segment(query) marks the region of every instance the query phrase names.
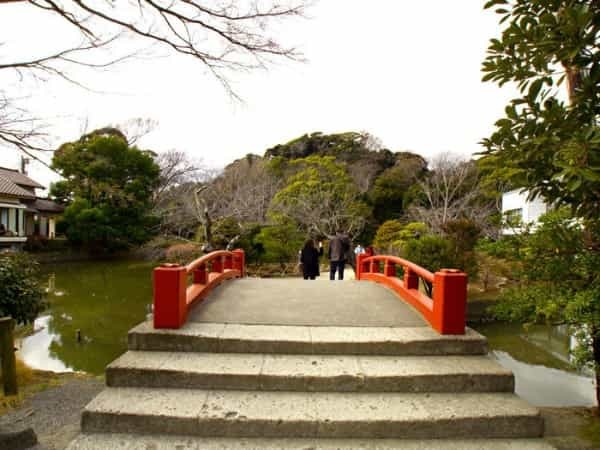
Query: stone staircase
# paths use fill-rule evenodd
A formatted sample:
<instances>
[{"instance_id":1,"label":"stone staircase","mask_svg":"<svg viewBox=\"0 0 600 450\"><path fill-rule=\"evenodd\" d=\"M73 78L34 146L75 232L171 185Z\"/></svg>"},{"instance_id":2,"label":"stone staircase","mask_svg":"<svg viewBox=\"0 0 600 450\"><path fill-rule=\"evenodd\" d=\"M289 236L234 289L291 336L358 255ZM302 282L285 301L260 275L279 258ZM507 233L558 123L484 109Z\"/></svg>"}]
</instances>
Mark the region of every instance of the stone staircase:
<instances>
[{"instance_id":1,"label":"stone staircase","mask_svg":"<svg viewBox=\"0 0 600 450\"><path fill-rule=\"evenodd\" d=\"M470 329L464 336L441 336L427 327L330 327L189 323L179 330L154 330L149 321L132 329L129 334L129 351L108 366L106 373L107 388L87 406L82 415L82 434L69 446L69 450L98 449L150 449L277 448L332 449L336 448L519 449L537 450L552 448L541 440L543 422L537 410L514 395L514 375L486 356L486 339Z\"/></svg>"}]
</instances>

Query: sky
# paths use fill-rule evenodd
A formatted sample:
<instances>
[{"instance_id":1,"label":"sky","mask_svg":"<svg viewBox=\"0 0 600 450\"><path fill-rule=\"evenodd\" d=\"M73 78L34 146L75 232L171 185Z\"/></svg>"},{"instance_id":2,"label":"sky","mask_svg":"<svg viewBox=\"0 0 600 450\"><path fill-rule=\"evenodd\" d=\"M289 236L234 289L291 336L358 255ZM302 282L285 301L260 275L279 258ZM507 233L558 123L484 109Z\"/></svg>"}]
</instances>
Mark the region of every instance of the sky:
<instances>
[{"instance_id":1,"label":"sky","mask_svg":"<svg viewBox=\"0 0 600 450\"><path fill-rule=\"evenodd\" d=\"M484 0L462 0L454 3L444 0L319 0L307 11L308 19L296 19L277 30L276 38L303 51L306 63L283 61L267 70L235 75L232 81L243 102L233 101L215 79L197 62L180 55L141 58L95 73L72 73L82 79L90 91L54 78L44 82L21 81L4 88L23 97L28 110L48 123L48 131L55 145L77 139L82 132L140 117L156 120L158 127L139 142L139 146L159 152L171 149L181 150L208 167L219 168L249 153L262 155L266 149L310 132L366 131L379 138L384 146L393 151L411 151L430 158L442 152L452 152L468 157L482 149L478 142L492 133L494 122L501 117L508 101L517 95L514 89L481 82L481 66L489 40L501 34L497 18L492 12L483 10ZM0 61L38 51L46 44L55 44L66 37L62 35L63 24L33 10L28 4L0 4ZM45 185L58 177L36 162L29 167L31 176ZM15 152L0 148L0 165L17 168L19 158ZM45 30L43 34L30 30Z\"/></svg>"}]
</instances>

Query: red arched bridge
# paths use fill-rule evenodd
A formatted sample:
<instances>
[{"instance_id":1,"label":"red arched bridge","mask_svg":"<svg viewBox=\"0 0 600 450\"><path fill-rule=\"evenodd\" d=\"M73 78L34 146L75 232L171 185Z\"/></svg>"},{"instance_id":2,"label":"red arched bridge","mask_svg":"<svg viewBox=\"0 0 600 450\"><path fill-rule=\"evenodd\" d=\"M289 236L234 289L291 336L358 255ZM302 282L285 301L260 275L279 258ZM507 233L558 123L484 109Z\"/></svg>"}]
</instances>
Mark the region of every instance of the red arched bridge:
<instances>
[{"instance_id":1,"label":"red arched bridge","mask_svg":"<svg viewBox=\"0 0 600 450\"><path fill-rule=\"evenodd\" d=\"M395 256L359 254L356 263L356 279L362 283L368 281L379 283L388 287L401 299L416 309L429 325L440 334L465 334L465 322L467 286L467 275L459 270L451 269L442 269L433 273L409 261ZM211 291L225 280L245 277L245 256L243 250L212 252L184 266L176 264L164 264L154 270L154 327L177 329L184 325L188 319L192 306L206 298ZM330 297L341 296L342 289L339 282L318 283L306 281L292 287L278 284L280 291L271 295L279 296L294 289L302 289L301 298L311 299L319 292ZM364 298L360 299L367 309L376 295L360 291ZM262 294L267 295L274 284L269 285L266 281L258 280ZM344 295L348 295L348 289L360 290L356 285L347 285ZM283 302L276 304L277 309L285 309L287 305ZM261 295L261 291L254 288L252 295ZM301 305L295 314L302 314L303 310ZM335 314L343 313L343 308L337 310ZM243 297L239 291L234 296Z\"/></svg>"}]
</instances>

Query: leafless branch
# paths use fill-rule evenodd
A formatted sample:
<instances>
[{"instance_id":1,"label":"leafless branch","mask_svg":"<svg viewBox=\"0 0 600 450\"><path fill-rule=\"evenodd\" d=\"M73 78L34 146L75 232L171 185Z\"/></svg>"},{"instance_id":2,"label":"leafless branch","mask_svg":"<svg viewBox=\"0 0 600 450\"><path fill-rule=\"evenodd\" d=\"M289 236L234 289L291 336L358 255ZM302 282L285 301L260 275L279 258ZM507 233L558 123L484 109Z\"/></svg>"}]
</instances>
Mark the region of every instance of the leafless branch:
<instances>
[{"instance_id":1,"label":"leafless branch","mask_svg":"<svg viewBox=\"0 0 600 450\"><path fill-rule=\"evenodd\" d=\"M485 229L489 221L489 217L495 210L493 201L487 201L483 199L480 184L480 178L475 164L461 157L447 153L439 154L430 164L431 174L419 183L423 196L423 200L409 208L408 215L410 219L426 223L433 232L444 233L444 226L447 222L462 219L468 219Z\"/></svg>"}]
</instances>

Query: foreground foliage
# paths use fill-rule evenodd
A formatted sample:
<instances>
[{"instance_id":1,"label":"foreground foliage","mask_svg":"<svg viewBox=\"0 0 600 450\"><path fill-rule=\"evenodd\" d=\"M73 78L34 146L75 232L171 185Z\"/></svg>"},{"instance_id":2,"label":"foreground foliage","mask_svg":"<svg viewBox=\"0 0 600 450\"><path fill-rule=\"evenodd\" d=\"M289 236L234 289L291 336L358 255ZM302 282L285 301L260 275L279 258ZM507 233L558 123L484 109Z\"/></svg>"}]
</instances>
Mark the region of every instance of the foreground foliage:
<instances>
[{"instance_id":1,"label":"foreground foliage","mask_svg":"<svg viewBox=\"0 0 600 450\"><path fill-rule=\"evenodd\" d=\"M562 212L546 217L540 230L527 237L517 255L524 268L519 275L520 287L506 294L500 315L516 320L572 323L580 337L579 359L592 365L596 371L596 395L600 402L600 274L600 67L600 2L593 0L489 0L485 7L495 8L505 26L500 38L491 40L483 66L484 78L502 84L512 82L518 85L522 94L505 108L506 116L496 122L496 131L482 143L487 147L480 166L495 176L506 180L512 188L526 188L532 197L540 196L550 205L568 208L568 212ZM559 90L566 84L566 96Z\"/></svg>"},{"instance_id":2,"label":"foreground foliage","mask_svg":"<svg viewBox=\"0 0 600 450\"><path fill-rule=\"evenodd\" d=\"M583 227L580 221L574 220L566 208L546 214L541 218L539 228L534 232L512 237L508 246L500 243L498 253L505 258L519 264L512 264L513 278L517 281L516 285L503 291L495 313L501 319L526 323L566 324L571 326L578 343L574 353L576 364L598 370L600 357L598 353L600 336L600 253L585 245L584 237L590 230ZM595 229L596 238L600 237L600 230Z\"/></svg>"},{"instance_id":3,"label":"foreground foliage","mask_svg":"<svg viewBox=\"0 0 600 450\"><path fill-rule=\"evenodd\" d=\"M34 321L37 316L46 307L42 288L38 280L38 264L29 255L22 253L5 253L0 255L0 317L7 316L11 316L18 323L30 323Z\"/></svg>"}]
</instances>

